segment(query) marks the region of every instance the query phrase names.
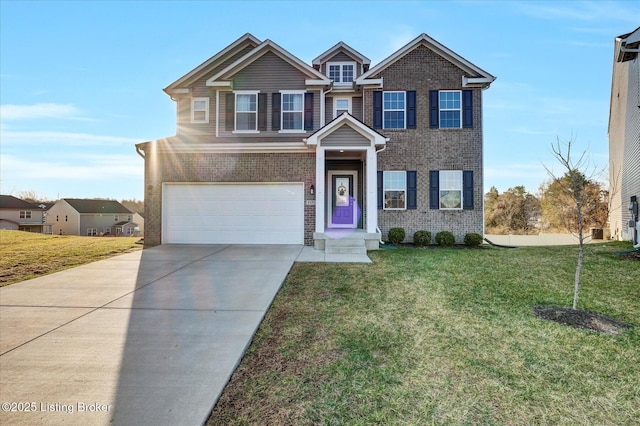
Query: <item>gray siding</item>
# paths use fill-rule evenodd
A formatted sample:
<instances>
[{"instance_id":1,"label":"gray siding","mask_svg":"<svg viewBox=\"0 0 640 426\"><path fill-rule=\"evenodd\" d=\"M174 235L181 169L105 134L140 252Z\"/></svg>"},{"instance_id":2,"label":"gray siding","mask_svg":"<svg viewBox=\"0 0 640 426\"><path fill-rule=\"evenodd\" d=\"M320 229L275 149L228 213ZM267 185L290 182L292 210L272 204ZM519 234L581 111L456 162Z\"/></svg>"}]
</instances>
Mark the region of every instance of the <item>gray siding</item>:
<instances>
[{"instance_id":1,"label":"gray siding","mask_svg":"<svg viewBox=\"0 0 640 426\"><path fill-rule=\"evenodd\" d=\"M270 51L240 71L233 77L233 90L259 90L267 92L272 92L282 90L302 90L306 89L305 82L307 76L271 52Z\"/></svg>"},{"instance_id":2,"label":"gray siding","mask_svg":"<svg viewBox=\"0 0 640 426\"><path fill-rule=\"evenodd\" d=\"M322 146L368 146L372 143L348 125L343 125L321 141Z\"/></svg>"},{"instance_id":3,"label":"gray siding","mask_svg":"<svg viewBox=\"0 0 640 426\"><path fill-rule=\"evenodd\" d=\"M356 62L356 78L362 75L362 63L348 55L343 49L339 49L334 55L321 64L321 68L320 70L324 75L328 75L327 72L327 62Z\"/></svg>"},{"instance_id":4,"label":"gray siding","mask_svg":"<svg viewBox=\"0 0 640 426\"><path fill-rule=\"evenodd\" d=\"M610 173L610 189L612 193L610 223L612 237L631 241L633 229L627 226L632 217L628 208L631 196L636 196L640 200L640 107L640 58L636 58L626 62L614 62L609 131Z\"/></svg>"}]
</instances>

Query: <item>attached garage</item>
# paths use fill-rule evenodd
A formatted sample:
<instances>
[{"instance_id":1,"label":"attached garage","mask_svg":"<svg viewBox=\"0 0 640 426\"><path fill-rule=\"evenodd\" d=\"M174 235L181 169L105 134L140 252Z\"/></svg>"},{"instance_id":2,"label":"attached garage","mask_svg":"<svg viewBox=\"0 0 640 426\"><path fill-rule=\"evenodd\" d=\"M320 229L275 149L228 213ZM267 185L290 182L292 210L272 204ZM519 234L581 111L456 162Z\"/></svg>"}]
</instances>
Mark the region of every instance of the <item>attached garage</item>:
<instances>
[{"instance_id":1,"label":"attached garage","mask_svg":"<svg viewBox=\"0 0 640 426\"><path fill-rule=\"evenodd\" d=\"M162 244L304 244L304 187L303 183L163 183L162 220Z\"/></svg>"}]
</instances>

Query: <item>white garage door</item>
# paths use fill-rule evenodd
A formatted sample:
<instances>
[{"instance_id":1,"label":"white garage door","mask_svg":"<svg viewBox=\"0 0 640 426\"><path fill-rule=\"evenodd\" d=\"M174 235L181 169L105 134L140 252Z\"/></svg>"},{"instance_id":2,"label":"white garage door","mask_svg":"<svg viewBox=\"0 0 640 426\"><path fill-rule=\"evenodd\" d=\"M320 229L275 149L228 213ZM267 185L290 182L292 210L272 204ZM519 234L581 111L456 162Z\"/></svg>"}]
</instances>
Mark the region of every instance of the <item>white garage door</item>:
<instances>
[{"instance_id":1,"label":"white garage door","mask_svg":"<svg viewBox=\"0 0 640 426\"><path fill-rule=\"evenodd\" d=\"M168 183L163 185L163 243L206 244L304 244L304 187L302 183L235 184L188 184Z\"/></svg>"}]
</instances>

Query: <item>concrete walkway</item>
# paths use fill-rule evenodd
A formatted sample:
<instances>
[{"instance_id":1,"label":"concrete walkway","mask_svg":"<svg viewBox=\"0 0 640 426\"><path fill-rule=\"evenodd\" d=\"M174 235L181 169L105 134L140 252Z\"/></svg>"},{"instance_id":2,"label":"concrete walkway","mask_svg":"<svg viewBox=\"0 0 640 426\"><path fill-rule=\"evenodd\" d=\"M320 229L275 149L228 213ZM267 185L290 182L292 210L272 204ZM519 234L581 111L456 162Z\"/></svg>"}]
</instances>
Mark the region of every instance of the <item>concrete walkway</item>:
<instances>
[{"instance_id":1,"label":"concrete walkway","mask_svg":"<svg viewBox=\"0 0 640 426\"><path fill-rule=\"evenodd\" d=\"M301 246L175 246L167 245L131 253L5 287L0 289L0 393L2 405L0 425L52 424L83 425L200 425L205 421L294 262L303 250Z\"/></svg>"}]
</instances>

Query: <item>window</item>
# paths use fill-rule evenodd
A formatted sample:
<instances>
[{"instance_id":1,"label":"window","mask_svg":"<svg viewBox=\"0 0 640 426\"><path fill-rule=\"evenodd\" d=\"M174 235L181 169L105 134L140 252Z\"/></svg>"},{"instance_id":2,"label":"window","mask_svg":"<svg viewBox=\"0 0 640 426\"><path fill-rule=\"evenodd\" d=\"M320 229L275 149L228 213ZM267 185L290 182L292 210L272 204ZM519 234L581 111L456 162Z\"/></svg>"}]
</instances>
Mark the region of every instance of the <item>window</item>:
<instances>
[{"instance_id":1,"label":"window","mask_svg":"<svg viewBox=\"0 0 640 426\"><path fill-rule=\"evenodd\" d=\"M68 215L65 215L65 222L68 222Z\"/></svg>"},{"instance_id":2,"label":"window","mask_svg":"<svg viewBox=\"0 0 640 426\"><path fill-rule=\"evenodd\" d=\"M343 114L345 112L351 113L351 99L349 98L335 98L334 103L334 118L339 116Z\"/></svg>"},{"instance_id":3,"label":"window","mask_svg":"<svg viewBox=\"0 0 640 426\"><path fill-rule=\"evenodd\" d=\"M87 236L96 236L97 234L97 228L87 228Z\"/></svg>"},{"instance_id":4,"label":"window","mask_svg":"<svg viewBox=\"0 0 640 426\"><path fill-rule=\"evenodd\" d=\"M114 221L116 221L116 223L119 219L119 215L115 214L117 215L114 215Z\"/></svg>"},{"instance_id":5,"label":"window","mask_svg":"<svg viewBox=\"0 0 640 426\"><path fill-rule=\"evenodd\" d=\"M402 171L384 171L383 179L384 203L384 210L402 210L406 209L406 172Z\"/></svg>"},{"instance_id":6,"label":"window","mask_svg":"<svg viewBox=\"0 0 640 426\"><path fill-rule=\"evenodd\" d=\"M235 92L235 131L257 131L257 121L258 99L257 92L247 93Z\"/></svg>"},{"instance_id":7,"label":"window","mask_svg":"<svg viewBox=\"0 0 640 426\"><path fill-rule=\"evenodd\" d=\"M429 106L430 112L429 114L430 128L446 128L450 129L469 128L473 128L473 90L443 90L441 91L433 90L429 92Z\"/></svg>"},{"instance_id":8,"label":"window","mask_svg":"<svg viewBox=\"0 0 640 426\"><path fill-rule=\"evenodd\" d=\"M132 219L132 215L127 215L127 220L129 223Z\"/></svg>"},{"instance_id":9,"label":"window","mask_svg":"<svg viewBox=\"0 0 640 426\"><path fill-rule=\"evenodd\" d=\"M198 97L196 98L192 98L191 107L191 123L209 123L209 97Z\"/></svg>"},{"instance_id":10,"label":"window","mask_svg":"<svg viewBox=\"0 0 640 426\"><path fill-rule=\"evenodd\" d=\"M32 212L30 211L20 211L19 214L20 219L30 219L32 216Z\"/></svg>"},{"instance_id":11,"label":"window","mask_svg":"<svg viewBox=\"0 0 640 426\"><path fill-rule=\"evenodd\" d=\"M461 128L461 91L440 91L439 96L439 128Z\"/></svg>"},{"instance_id":12,"label":"window","mask_svg":"<svg viewBox=\"0 0 640 426\"><path fill-rule=\"evenodd\" d=\"M462 182L462 171L439 171L439 205L440 209L462 209L462 199L463 195L462 190L463 189Z\"/></svg>"},{"instance_id":13,"label":"window","mask_svg":"<svg viewBox=\"0 0 640 426\"><path fill-rule=\"evenodd\" d=\"M383 92L383 129L405 129L405 92Z\"/></svg>"},{"instance_id":14,"label":"window","mask_svg":"<svg viewBox=\"0 0 640 426\"><path fill-rule=\"evenodd\" d=\"M56 222L59 222L59 215L56 215Z\"/></svg>"},{"instance_id":15,"label":"window","mask_svg":"<svg viewBox=\"0 0 640 426\"><path fill-rule=\"evenodd\" d=\"M304 92L282 92L282 121L282 130L304 131L304 107L303 96Z\"/></svg>"},{"instance_id":16,"label":"window","mask_svg":"<svg viewBox=\"0 0 640 426\"><path fill-rule=\"evenodd\" d=\"M329 62L327 65L328 75L331 80L337 85L347 85L351 84L354 80L355 74L355 62L348 62L344 63L340 62Z\"/></svg>"},{"instance_id":17,"label":"window","mask_svg":"<svg viewBox=\"0 0 640 426\"><path fill-rule=\"evenodd\" d=\"M430 173L430 181L429 185L430 191L430 209L455 210L474 210L474 186L473 171L448 170L444 171L432 170Z\"/></svg>"}]
</instances>

